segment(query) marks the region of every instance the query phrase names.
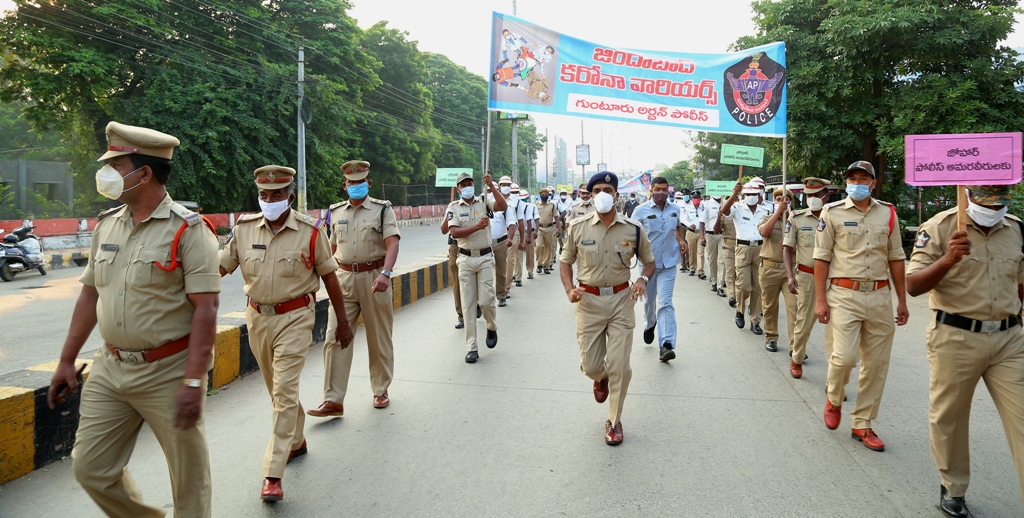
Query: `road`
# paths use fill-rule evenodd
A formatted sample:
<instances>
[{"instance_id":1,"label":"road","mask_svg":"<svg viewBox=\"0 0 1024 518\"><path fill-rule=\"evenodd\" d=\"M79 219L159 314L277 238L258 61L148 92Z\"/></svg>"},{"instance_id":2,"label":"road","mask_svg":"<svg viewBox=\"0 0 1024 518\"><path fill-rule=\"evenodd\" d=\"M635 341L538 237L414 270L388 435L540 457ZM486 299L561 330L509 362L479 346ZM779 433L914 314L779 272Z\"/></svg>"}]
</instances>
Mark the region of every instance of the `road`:
<instances>
[{"instance_id":1,"label":"road","mask_svg":"<svg viewBox=\"0 0 1024 518\"><path fill-rule=\"evenodd\" d=\"M78 280L83 268L50 270L45 277L33 272L19 275L11 282L0 282L0 321L5 324L0 332L0 375L58 359L81 286ZM447 253L447 242L437 224L403 227L397 267L417 261L429 256ZM241 275L237 271L223 279L219 314L243 311L246 303ZM99 334L95 330L83 348L80 357L89 358L103 344Z\"/></svg>"},{"instance_id":2,"label":"road","mask_svg":"<svg viewBox=\"0 0 1024 518\"><path fill-rule=\"evenodd\" d=\"M888 382L875 430L888 445L885 453L871 452L849 437L850 413L856 399L856 383L851 383L841 428L829 432L822 423L825 370L821 327L814 332L802 380L790 378L786 352L766 353L762 338L733 326L733 310L693 276L678 278L675 302L682 337L677 361L659 363L657 347L644 345L639 330L634 335L631 384L623 416L625 443L613 449L603 443L603 425L608 408L593 401L592 384L579 370L572 304L567 303L556 275L543 275L514 290L507 308L498 308L499 344L494 350L483 348L478 364L465 364L463 333L456 330L450 290L445 290L397 312L395 320L396 378L390 390L392 405L386 410L372 409L363 331L359 329L345 418L327 420L307 418L305 428L310 453L289 465L284 480L285 500L268 506L258 501L262 457L270 432L270 401L260 376L241 378L208 399L206 431L211 450L214 516L719 516L938 517L939 479L930 455L927 420L928 368L923 338L929 315L924 299L910 299L911 323L897 330ZM977 517L1016 517L1024 514L1004 433L987 391L981 384L974 399L971 438L974 471L967 502ZM68 461L0 486L0 517L99 516L99 511L75 482ZM143 429L129 467L147 502L169 507L171 500L165 461L151 433ZM321 403L323 374L321 348L312 348L301 381L301 401L308 409Z\"/></svg>"}]
</instances>

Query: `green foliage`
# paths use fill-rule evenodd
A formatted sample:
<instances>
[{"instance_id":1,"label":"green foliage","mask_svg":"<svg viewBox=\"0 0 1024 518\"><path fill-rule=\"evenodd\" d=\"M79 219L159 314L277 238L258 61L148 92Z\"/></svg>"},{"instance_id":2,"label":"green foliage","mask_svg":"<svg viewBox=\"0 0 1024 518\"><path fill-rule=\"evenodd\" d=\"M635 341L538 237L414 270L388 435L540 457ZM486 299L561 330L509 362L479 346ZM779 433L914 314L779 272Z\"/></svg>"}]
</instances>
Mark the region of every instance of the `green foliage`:
<instances>
[{"instance_id":1,"label":"green foliage","mask_svg":"<svg viewBox=\"0 0 1024 518\"><path fill-rule=\"evenodd\" d=\"M666 178L670 185L677 190L683 188L692 189L697 172L693 170L690 161L684 160L677 162L671 166L666 168L656 175Z\"/></svg>"}]
</instances>

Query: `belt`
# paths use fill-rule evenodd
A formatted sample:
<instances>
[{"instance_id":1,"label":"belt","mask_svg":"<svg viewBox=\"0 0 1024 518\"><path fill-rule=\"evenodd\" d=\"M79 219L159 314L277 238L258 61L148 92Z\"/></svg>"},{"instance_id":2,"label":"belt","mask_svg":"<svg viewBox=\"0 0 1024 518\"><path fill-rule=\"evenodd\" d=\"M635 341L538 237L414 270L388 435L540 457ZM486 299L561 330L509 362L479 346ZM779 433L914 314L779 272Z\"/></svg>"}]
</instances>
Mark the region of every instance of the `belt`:
<instances>
[{"instance_id":1,"label":"belt","mask_svg":"<svg viewBox=\"0 0 1024 518\"><path fill-rule=\"evenodd\" d=\"M544 224L540 224L540 227L543 228L547 228L551 227L555 225L555 223L551 223L546 225Z\"/></svg>"},{"instance_id":2,"label":"belt","mask_svg":"<svg viewBox=\"0 0 1024 518\"><path fill-rule=\"evenodd\" d=\"M251 307L262 315L280 315L307 306L311 299L315 302L315 294L309 294L293 300L278 304L260 304L249 298L249 306Z\"/></svg>"},{"instance_id":3,"label":"belt","mask_svg":"<svg viewBox=\"0 0 1024 518\"><path fill-rule=\"evenodd\" d=\"M604 296L615 294L629 287L629 283L628 281L613 287L595 287L580 283L579 287L583 289L586 293L590 293L595 295Z\"/></svg>"},{"instance_id":4,"label":"belt","mask_svg":"<svg viewBox=\"0 0 1024 518\"><path fill-rule=\"evenodd\" d=\"M741 245L750 246L760 246L763 244L763 240L752 241L744 240L737 240L736 242Z\"/></svg>"},{"instance_id":5,"label":"belt","mask_svg":"<svg viewBox=\"0 0 1024 518\"><path fill-rule=\"evenodd\" d=\"M375 261L361 263L343 264L339 264L339 266L342 270L356 273L369 271L377 269L384 265L384 257Z\"/></svg>"},{"instance_id":6,"label":"belt","mask_svg":"<svg viewBox=\"0 0 1024 518\"><path fill-rule=\"evenodd\" d=\"M470 250L462 248L459 248L459 252L460 254L472 257L477 256L483 256L491 253L492 250L491 247L487 247L479 250Z\"/></svg>"},{"instance_id":7,"label":"belt","mask_svg":"<svg viewBox=\"0 0 1024 518\"><path fill-rule=\"evenodd\" d=\"M986 333L991 333L1006 330L1019 324L1018 320L1014 315L999 321L986 321L976 320L938 310L936 313L936 321L940 323L968 331Z\"/></svg>"},{"instance_id":8,"label":"belt","mask_svg":"<svg viewBox=\"0 0 1024 518\"><path fill-rule=\"evenodd\" d=\"M767 266L771 268L783 268L785 264L772 261L765 259L761 259L761 262L762 266Z\"/></svg>"},{"instance_id":9,"label":"belt","mask_svg":"<svg viewBox=\"0 0 1024 518\"><path fill-rule=\"evenodd\" d=\"M507 240L508 236L506 234L505 236L501 236L501 237L496 239L496 243L501 243Z\"/></svg>"},{"instance_id":10,"label":"belt","mask_svg":"<svg viewBox=\"0 0 1024 518\"><path fill-rule=\"evenodd\" d=\"M722 232L706 231L705 230L705 234L714 235L718 235L722 234Z\"/></svg>"},{"instance_id":11,"label":"belt","mask_svg":"<svg viewBox=\"0 0 1024 518\"><path fill-rule=\"evenodd\" d=\"M888 280L870 281L858 281L847 278L834 278L830 279L830 284L831 284L856 291L866 291L864 292L875 291L886 287L890 284Z\"/></svg>"},{"instance_id":12,"label":"belt","mask_svg":"<svg viewBox=\"0 0 1024 518\"><path fill-rule=\"evenodd\" d=\"M734 242L737 240L734 238L725 238L723 235L723 241L726 242Z\"/></svg>"},{"instance_id":13,"label":"belt","mask_svg":"<svg viewBox=\"0 0 1024 518\"><path fill-rule=\"evenodd\" d=\"M127 351L116 348L109 344L105 344L116 359L123 362L134 364L139 363L148 364L168 357L187 349L189 344L190 334L183 337L153 349L141 351Z\"/></svg>"},{"instance_id":14,"label":"belt","mask_svg":"<svg viewBox=\"0 0 1024 518\"><path fill-rule=\"evenodd\" d=\"M812 267L805 266L801 264L797 264L797 269L802 272L812 274L814 274L814 268Z\"/></svg>"}]
</instances>

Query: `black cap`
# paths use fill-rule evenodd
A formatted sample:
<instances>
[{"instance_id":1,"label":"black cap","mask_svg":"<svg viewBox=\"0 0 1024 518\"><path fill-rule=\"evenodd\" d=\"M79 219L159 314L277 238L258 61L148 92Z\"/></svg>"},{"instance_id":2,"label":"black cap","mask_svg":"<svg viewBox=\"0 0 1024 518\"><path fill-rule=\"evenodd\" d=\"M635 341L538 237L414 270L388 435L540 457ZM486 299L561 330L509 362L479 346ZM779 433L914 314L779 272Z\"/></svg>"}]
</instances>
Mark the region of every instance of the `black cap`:
<instances>
[{"instance_id":1,"label":"black cap","mask_svg":"<svg viewBox=\"0 0 1024 518\"><path fill-rule=\"evenodd\" d=\"M695 190L691 192L692 197L700 198L701 197L701 193L699 190Z\"/></svg>"},{"instance_id":2,"label":"black cap","mask_svg":"<svg viewBox=\"0 0 1024 518\"><path fill-rule=\"evenodd\" d=\"M605 171L594 174L590 179L587 185L587 191L593 191L593 189L596 184L611 184L617 191L618 181L617 174Z\"/></svg>"}]
</instances>

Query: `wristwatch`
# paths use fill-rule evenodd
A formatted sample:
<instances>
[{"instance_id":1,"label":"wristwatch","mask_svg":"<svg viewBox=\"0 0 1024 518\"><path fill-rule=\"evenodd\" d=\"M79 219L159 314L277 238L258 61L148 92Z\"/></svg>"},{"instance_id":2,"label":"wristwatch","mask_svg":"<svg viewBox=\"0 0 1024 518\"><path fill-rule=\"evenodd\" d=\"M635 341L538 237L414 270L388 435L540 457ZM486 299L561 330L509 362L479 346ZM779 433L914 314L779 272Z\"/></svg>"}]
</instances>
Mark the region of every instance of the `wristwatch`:
<instances>
[{"instance_id":1,"label":"wristwatch","mask_svg":"<svg viewBox=\"0 0 1024 518\"><path fill-rule=\"evenodd\" d=\"M183 384L191 388L201 388L203 380L194 378L183 378Z\"/></svg>"},{"instance_id":2,"label":"wristwatch","mask_svg":"<svg viewBox=\"0 0 1024 518\"><path fill-rule=\"evenodd\" d=\"M382 270L381 273L381 275L383 275L389 278L392 276L392 272L387 270Z\"/></svg>"},{"instance_id":3,"label":"wristwatch","mask_svg":"<svg viewBox=\"0 0 1024 518\"><path fill-rule=\"evenodd\" d=\"M650 280L648 276L644 275L641 275L640 278L641 279L645 281L645 283L649 283Z\"/></svg>"}]
</instances>

